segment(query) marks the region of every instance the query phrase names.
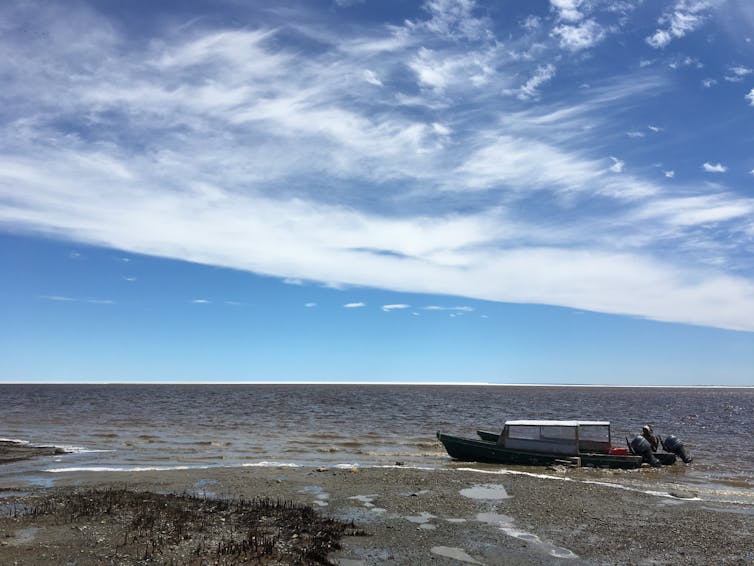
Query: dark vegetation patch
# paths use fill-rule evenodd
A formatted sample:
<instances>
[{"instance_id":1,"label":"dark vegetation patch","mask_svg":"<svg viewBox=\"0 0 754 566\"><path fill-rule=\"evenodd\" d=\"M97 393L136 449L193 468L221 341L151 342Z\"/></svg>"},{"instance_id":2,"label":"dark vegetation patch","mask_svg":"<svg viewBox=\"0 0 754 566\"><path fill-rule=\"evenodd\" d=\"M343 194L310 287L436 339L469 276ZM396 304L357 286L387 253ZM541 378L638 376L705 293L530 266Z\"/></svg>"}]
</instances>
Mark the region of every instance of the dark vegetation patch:
<instances>
[{"instance_id":1,"label":"dark vegetation patch","mask_svg":"<svg viewBox=\"0 0 754 566\"><path fill-rule=\"evenodd\" d=\"M6 508L6 516L0 523L6 532L0 553L0 561L22 559L22 563L39 563L114 564L329 564L327 554L340 548L340 537L364 535L353 522L347 523L321 515L309 506L265 498L245 499L210 499L188 494L163 494L125 489L61 490L25 499L23 503ZM14 542L13 533L30 532L34 531L34 540Z\"/></svg>"}]
</instances>

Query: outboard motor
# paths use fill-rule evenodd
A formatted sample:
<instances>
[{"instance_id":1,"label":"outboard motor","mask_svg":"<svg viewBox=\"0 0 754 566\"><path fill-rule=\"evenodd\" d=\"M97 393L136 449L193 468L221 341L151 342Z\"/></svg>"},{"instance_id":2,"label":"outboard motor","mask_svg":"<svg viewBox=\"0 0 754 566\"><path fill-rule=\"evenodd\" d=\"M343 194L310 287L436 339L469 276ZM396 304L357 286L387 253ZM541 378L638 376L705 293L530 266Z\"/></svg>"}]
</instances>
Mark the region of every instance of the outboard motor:
<instances>
[{"instance_id":1,"label":"outboard motor","mask_svg":"<svg viewBox=\"0 0 754 566\"><path fill-rule=\"evenodd\" d=\"M650 444L647 439L637 434L628 444L631 452L642 457L644 462L650 463L649 464L654 467L662 466L660 462L654 455Z\"/></svg>"},{"instance_id":2,"label":"outboard motor","mask_svg":"<svg viewBox=\"0 0 754 566\"><path fill-rule=\"evenodd\" d=\"M688 453L683 443L674 435L670 435L660 439L663 449L667 452L673 453L682 459L684 463L689 463L694 460Z\"/></svg>"}]
</instances>

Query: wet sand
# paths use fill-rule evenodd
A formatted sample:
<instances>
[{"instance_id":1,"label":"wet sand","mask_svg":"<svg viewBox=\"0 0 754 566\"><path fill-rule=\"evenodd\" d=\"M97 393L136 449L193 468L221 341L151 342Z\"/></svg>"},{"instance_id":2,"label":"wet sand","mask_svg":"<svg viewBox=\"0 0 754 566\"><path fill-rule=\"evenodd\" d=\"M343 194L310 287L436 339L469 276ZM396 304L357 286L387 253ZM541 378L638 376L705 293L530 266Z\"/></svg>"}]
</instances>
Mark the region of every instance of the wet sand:
<instances>
[{"instance_id":1,"label":"wet sand","mask_svg":"<svg viewBox=\"0 0 754 566\"><path fill-rule=\"evenodd\" d=\"M689 499L693 494L665 497L580 481L562 481L556 477L571 473L548 472L555 480L526 475L499 475L461 469L421 470L398 467L387 468L347 469L267 468L263 467L199 469L163 471L55 474L56 489L120 488L164 494L188 494L210 498L268 498L312 506L319 514L355 524L365 533L341 538L342 548L329 554L330 562L347 566L379 564L665 564L754 564L754 515L752 508L734 504L712 503ZM0 524L0 563L40 564L54 552L57 535L41 521L29 516L8 517L10 506L18 506L45 491L19 483L0 486L5 517ZM68 533L71 557L83 556L84 546L117 547L122 534L104 533L99 540L83 537L72 539ZM76 564L95 564L79 558Z\"/></svg>"}]
</instances>

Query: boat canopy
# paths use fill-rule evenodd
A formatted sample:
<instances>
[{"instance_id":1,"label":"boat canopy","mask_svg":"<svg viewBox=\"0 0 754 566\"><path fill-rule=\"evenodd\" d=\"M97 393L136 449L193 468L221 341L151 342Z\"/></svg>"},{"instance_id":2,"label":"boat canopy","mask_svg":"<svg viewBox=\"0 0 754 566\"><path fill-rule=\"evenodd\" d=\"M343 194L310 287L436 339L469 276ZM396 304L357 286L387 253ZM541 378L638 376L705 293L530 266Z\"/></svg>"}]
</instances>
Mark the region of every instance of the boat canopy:
<instances>
[{"instance_id":1,"label":"boat canopy","mask_svg":"<svg viewBox=\"0 0 754 566\"><path fill-rule=\"evenodd\" d=\"M610 421L526 420L514 420L506 422L497 443L506 448L530 451L540 451L566 455L575 455L580 452L608 452L611 444Z\"/></svg>"},{"instance_id":2,"label":"boat canopy","mask_svg":"<svg viewBox=\"0 0 754 566\"><path fill-rule=\"evenodd\" d=\"M590 421L568 420L512 420L504 422L506 425L519 426L565 426L569 427L586 426L610 426L610 421Z\"/></svg>"}]
</instances>

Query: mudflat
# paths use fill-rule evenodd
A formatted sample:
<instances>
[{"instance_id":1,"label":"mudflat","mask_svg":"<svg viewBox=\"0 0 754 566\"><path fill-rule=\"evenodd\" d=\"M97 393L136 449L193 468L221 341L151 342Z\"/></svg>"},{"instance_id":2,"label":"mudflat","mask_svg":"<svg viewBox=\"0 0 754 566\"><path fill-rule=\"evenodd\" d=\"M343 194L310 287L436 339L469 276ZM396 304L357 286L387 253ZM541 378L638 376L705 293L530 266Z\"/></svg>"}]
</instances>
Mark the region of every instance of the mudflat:
<instances>
[{"instance_id":1,"label":"mudflat","mask_svg":"<svg viewBox=\"0 0 754 566\"><path fill-rule=\"evenodd\" d=\"M697 501L690 492L663 496L569 478L569 472L549 472L549 477L533 474L496 474L464 469L423 470L398 466L366 469L259 467L127 472L72 472L57 475L55 489L30 488L22 484L1 486L0 564L132 564L193 563L214 564L255 563L282 564L328 562L345 566L381 564L674 564L750 564L754 562L754 513L749 505ZM151 532L165 531L165 536L139 539L137 521L166 507L189 514L199 527L194 531L184 523L178 541L158 517ZM278 547L291 553L255 557L241 552L243 537L258 545L274 538ZM254 511L243 520L217 501L259 503L268 510ZM88 497L111 501L111 506L75 514L70 511ZM187 540L207 540L201 561ZM293 513L279 520L274 509L288 509ZM119 492L132 505L112 503ZM304 554L318 543L325 553ZM252 516L265 518L256 525Z\"/></svg>"}]
</instances>

